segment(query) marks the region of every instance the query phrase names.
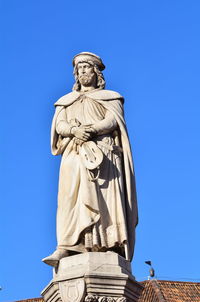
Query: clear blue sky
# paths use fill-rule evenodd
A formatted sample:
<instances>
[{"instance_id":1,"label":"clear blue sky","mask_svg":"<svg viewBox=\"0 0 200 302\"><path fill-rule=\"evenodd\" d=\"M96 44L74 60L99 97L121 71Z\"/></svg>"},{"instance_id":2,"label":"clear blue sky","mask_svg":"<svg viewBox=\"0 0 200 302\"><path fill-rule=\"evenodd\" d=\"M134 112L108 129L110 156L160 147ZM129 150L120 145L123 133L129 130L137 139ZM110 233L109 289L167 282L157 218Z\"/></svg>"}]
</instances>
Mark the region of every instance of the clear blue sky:
<instances>
[{"instance_id":1,"label":"clear blue sky","mask_svg":"<svg viewBox=\"0 0 200 302\"><path fill-rule=\"evenodd\" d=\"M125 112L133 151L136 173L140 221L137 231L137 240L134 259L132 263L133 273L138 281L146 279L149 270L143 261L152 259L158 279L183 280L194 281L200 277L199 257L200 253L199 231L200 193L200 143L199 139L200 125L200 0L151 0L106 1L28 0L0 0L1 62L1 119L0 123L1 147L1 187L0 236L1 240L0 263L0 285L4 288L0 293L0 301L4 302L40 296L40 292L52 278L51 268L41 262L41 259L53 251L56 245L55 230L55 222L58 173L60 158L51 156L49 138L51 121L54 110L53 103L61 96L71 91L73 81L71 60L74 55L81 51L90 51L99 54L107 67L104 73L107 83L107 88L120 92L125 98Z\"/></svg>"}]
</instances>

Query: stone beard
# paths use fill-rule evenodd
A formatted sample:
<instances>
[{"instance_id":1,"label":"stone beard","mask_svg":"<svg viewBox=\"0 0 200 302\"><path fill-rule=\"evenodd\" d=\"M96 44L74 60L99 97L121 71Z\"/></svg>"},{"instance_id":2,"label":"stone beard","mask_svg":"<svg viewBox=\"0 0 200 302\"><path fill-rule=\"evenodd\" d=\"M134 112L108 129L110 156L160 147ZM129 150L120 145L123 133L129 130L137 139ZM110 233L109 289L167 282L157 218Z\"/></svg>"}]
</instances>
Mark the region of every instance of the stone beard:
<instances>
[{"instance_id":1,"label":"stone beard","mask_svg":"<svg viewBox=\"0 0 200 302\"><path fill-rule=\"evenodd\" d=\"M98 252L113 251L131 261L133 255L135 239L135 229L137 222L137 206L134 173L132 158L123 112L123 97L116 92L104 89L105 81L101 71L105 68L100 58L94 54L85 52L77 55L73 61L75 78L76 82L72 92L60 98L55 104L56 109L52 124L51 140L52 146L52 154L57 155L62 154L59 181L57 219L57 250L51 255L42 260L46 263L55 267L61 258L83 252Z\"/></svg>"}]
</instances>

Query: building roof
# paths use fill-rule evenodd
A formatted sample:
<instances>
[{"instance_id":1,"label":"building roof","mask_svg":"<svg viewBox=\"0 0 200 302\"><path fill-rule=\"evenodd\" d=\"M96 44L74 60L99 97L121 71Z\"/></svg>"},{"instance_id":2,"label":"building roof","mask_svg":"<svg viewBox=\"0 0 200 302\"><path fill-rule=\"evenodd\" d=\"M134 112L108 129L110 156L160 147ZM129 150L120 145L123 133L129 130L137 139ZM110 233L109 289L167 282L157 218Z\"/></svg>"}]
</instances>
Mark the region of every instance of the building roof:
<instances>
[{"instance_id":1,"label":"building roof","mask_svg":"<svg viewBox=\"0 0 200 302\"><path fill-rule=\"evenodd\" d=\"M142 282L144 289L139 300L139 302L200 302L200 283L190 282L172 281L154 280L151 280Z\"/></svg>"},{"instance_id":2,"label":"building roof","mask_svg":"<svg viewBox=\"0 0 200 302\"><path fill-rule=\"evenodd\" d=\"M144 289L140 297L138 302L200 302L200 283L190 282L173 281L169 281L157 280L154 279L146 281L140 282L144 287ZM44 302L43 298L31 298L33 299L29 299L18 301L19 302Z\"/></svg>"}]
</instances>

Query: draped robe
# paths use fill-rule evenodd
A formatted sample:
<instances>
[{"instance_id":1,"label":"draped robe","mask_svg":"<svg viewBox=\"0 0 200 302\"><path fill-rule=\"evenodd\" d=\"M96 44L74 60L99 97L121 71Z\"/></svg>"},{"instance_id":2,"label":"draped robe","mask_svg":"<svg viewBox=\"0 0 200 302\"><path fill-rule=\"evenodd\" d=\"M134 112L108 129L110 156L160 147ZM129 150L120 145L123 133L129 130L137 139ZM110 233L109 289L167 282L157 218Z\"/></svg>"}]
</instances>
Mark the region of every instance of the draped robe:
<instances>
[{"instance_id":1,"label":"draped robe","mask_svg":"<svg viewBox=\"0 0 200 302\"><path fill-rule=\"evenodd\" d=\"M117 247L122 248L126 243L128 247L128 257L130 261L133 254L135 238L135 227L137 223L137 206L134 174L132 157L123 114L123 99L117 92L106 90L94 90L90 92L80 93L75 91L64 96L55 103L56 110L52 124L52 133L51 137L52 151L54 155L62 154L60 169L58 197L57 222L57 235L58 247L73 251L82 252L91 250L94 251L103 251ZM93 125L97 130L97 134L92 139L103 153L103 160L99 167L99 173L97 179L92 181L88 176L88 171L79 153L74 150L74 138L70 133L70 127L75 124L80 125ZM66 130L68 126L69 131Z\"/></svg>"}]
</instances>

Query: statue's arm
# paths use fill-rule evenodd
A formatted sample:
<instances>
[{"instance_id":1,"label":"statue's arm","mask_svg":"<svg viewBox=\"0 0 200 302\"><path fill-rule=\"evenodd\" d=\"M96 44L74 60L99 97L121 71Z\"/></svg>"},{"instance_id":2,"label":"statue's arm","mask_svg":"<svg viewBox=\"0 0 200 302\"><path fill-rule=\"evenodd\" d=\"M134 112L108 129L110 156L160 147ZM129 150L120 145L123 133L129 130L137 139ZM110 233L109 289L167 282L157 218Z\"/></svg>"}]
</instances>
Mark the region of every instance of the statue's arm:
<instances>
[{"instance_id":1,"label":"statue's arm","mask_svg":"<svg viewBox=\"0 0 200 302\"><path fill-rule=\"evenodd\" d=\"M73 122L69 123L67 122L67 118L65 108L63 108L60 112L57 117L56 124L56 132L63 137L66 137L71 138L75 137L84 141L87 141L90 137L91 136L90 131L88 131L87 127L79 127L80 125L74 120Z\"/></svg>"},{"instance_id":2,"label":"statue's arm","mask_svg":"<svg viewBox=\"0 0 200 302\"><path fill-rule=\"evenodd\" d=\"M60 135L64 137L68 137L72 135L71 134L72 125L71 125L67 122L67 118L65 108L63 108L58 115L56 121L56 132Z\"/></svg>"},{"instance_id":3,"label":"statue's arm","mask_svg":"<svg viewBox=\"0 0 200 302\"><path fill-rule=\"evenodd\" d=\"M92 126L95 130L98 136L99 135L106 134L111 132L115 130L118 126L118 125L113 114L109 111L107 109L105 116L105 118L103 120L99 121L92 125Z\"/></svg>"}]
</instances>

